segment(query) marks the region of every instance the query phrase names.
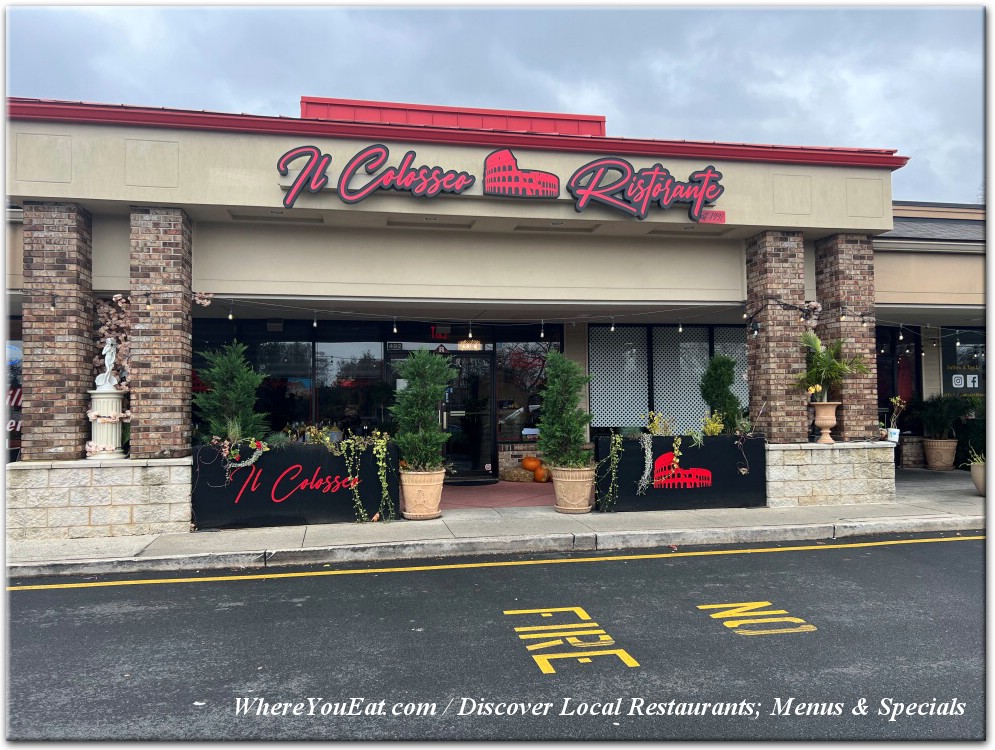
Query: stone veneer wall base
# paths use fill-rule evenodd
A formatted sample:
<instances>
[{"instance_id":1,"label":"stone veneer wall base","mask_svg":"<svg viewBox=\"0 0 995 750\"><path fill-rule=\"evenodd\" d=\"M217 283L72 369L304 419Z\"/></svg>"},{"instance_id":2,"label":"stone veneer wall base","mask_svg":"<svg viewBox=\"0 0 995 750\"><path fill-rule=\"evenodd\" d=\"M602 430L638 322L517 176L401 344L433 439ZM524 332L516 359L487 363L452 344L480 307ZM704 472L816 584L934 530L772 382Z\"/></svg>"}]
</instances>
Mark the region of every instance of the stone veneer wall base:
<instances>
[{"instance_id":1,"label":"stone veneer wall base","mask_svg":"<svg viewBox=\"0 0 995 750\"><path fill-rule=\"evenodd\" d=\"M770 444L766 446L767 507L792 507L810 505L833 505L896 502L895 485L894 444L888 441L872 442L836 443L832 445L822 445L814 443Z\"/></svg>"},{"instance_id":2,"label":"stone veneer wall base","mask_svg":"<svg viewBox=\"0 0 995 750\"><path fill-rule=\"evenodd\" d=\"M192 457L171 459L42 461L17 462L6 465L6 531L8 540L56 539L123 536L191 531Z\"/></svg>"}]
</instances>

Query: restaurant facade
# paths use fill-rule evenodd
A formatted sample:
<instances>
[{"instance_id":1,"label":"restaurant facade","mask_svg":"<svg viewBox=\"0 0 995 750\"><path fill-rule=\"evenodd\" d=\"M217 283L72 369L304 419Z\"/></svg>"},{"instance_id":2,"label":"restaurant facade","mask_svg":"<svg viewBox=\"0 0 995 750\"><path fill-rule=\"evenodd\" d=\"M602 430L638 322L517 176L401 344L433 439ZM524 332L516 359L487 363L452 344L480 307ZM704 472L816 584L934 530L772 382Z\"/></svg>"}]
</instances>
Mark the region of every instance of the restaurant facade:
<instances>
[{"instance_id":1,"label":"restaurant facade","mask_svg":"<svg viewBox=\"0 0 995 750\"><path fill-rule=\"evenodd\" d=\"M734 389L766 447L766 502L771 505L894 499L894 449L877 439L890 394L984 390L984 244L972 232L984 209L892 202L891 174L908 160L891 150L708 143L609 137L603 117L426 106L303 97L299 119L8 98L8 364L20 357L19 370L8 369L8 533L19 539L189 530L194 393L200 388L201 353L238 339L254 367L267 375L258 402L274 429L295 433L308 424L356 434L391 428L389 408L397 382L391 364L418 348L452 355L460 373L439 415L450 435L448 460L462 481L493 481L528 450L536 432L545 355L557 348L592 376L584 399L592 415L591 438L645 425L648 412L664 414L677 435L699 429L708 411L697 386L711 356L726 353L738 363ZM819 452L818 462L847 467L828 483L779 471L790 452L813 459L806 395L795 386L806 357L798 339L808 327L866 357L872 372L846 381L832 450ZM128 296L132 318L127 371L130 444L126 460L87 456L97 343L94 301ZM977 369L944 369L981 351Z\"/></svg>"}]
</instances>

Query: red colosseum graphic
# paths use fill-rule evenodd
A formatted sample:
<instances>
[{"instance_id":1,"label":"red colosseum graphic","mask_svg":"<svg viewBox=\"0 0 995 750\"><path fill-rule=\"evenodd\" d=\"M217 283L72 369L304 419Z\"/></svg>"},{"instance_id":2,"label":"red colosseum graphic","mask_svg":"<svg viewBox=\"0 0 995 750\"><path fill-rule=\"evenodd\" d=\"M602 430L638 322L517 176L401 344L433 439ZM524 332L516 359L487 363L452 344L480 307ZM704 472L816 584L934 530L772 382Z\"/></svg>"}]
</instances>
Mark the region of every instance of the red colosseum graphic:
<instances>
[{"instance_id":1,"label":"red colosseum graphic","mask_svg":"<svg viewBox=\"0 0 995 750\"><path fill-rule=\"evenodd\" d=\"M668 452L661 455L654 463L654 488L691 488L710 487L712 483L712 475L710 470L699 468L692 468L684 469L674 465L674 452Z\"/></svg>"},{"instance_id":2,"label":"red colosseum graphic","mask_svg":"<svg viewBox=\"0 0 995 750\"><path fill-rule=\"evenodd\" d=\"M484 167L483 194L532 198L558 198L560 194L560 183L557 175L537 170L520 170L516 158L509 149L501 149L491 153L485 160Z\"/></svg>"}]
</instances>

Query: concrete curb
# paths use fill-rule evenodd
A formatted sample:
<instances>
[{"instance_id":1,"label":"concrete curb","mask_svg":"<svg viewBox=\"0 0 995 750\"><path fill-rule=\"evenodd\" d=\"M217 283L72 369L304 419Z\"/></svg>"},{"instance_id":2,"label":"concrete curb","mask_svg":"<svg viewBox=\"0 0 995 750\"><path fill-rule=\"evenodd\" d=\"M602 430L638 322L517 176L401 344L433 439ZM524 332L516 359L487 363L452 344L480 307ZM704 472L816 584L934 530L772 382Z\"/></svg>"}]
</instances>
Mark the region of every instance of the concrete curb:
<instances>
[{"instance_id":1,"label":"concrete curb","mask_svg":"<svg viewBox=\"0 0 995 750\"><path fill-rule=\"evenodd\" d=\"M7 565L8 581L40 577L176 572L228 569L245 569L257 574L280 567L299 565L494 555L665 548L671 546L698 546L724 544L825 540L883 533L910 533L935 531L984 530L984 516L937 517L929 516L832 523L750 527L632 531L606 531L594 533L441 539L339 546L163 556L11 563Z\"/></svg>"}]
</instances>

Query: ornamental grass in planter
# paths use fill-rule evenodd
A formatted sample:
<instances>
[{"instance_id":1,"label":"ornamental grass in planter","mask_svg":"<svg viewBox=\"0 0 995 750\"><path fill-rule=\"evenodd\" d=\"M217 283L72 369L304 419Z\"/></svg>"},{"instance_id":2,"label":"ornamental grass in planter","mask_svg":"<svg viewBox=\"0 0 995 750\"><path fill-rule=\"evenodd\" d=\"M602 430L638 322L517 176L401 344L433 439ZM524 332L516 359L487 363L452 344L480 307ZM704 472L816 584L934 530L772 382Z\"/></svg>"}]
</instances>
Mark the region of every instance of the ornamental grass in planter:
<instances>
[{"instance_id":1,"label":"ornamental grass in planter","mask_svg":"<svg viewBox=\"0 0 995 750\"><path fill-rule=\"evenodd\" d=\"M579 365L555 350L549 352L546 362L546 385L542 392L542 408L539 423L538 449L543 453L543 460L550 469L556 498L555 511L563 513L588 513L593 508L595 471L591 455L585 448L587 442L586 429L592 417L580 407L584 387L590 380Z\"/></svg>"},{"instance_id":2,"label":"ornamental grass in planter","mask_svg":"<svg viewBox=\"0 0 995 750\"><path fill-rule=\"evenodd\" d=\"M398 377L406 381L402 388L400 382L391 411L397 423L396 441L401 452L402 464L400 475L402 492L401 509L403 517L410 520L425 520L441 517L440 503L445 475L443 448L450 435L443 431L439 422L439 405L444 400L447 389L459 372L452 366L451 357L436 354L427 350L415 350L406 359L393 364Z\"/></svg>"}]
</instances>

